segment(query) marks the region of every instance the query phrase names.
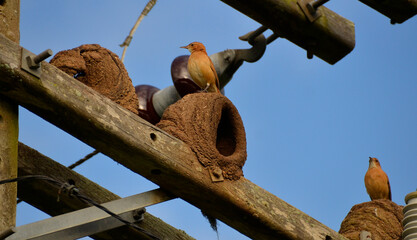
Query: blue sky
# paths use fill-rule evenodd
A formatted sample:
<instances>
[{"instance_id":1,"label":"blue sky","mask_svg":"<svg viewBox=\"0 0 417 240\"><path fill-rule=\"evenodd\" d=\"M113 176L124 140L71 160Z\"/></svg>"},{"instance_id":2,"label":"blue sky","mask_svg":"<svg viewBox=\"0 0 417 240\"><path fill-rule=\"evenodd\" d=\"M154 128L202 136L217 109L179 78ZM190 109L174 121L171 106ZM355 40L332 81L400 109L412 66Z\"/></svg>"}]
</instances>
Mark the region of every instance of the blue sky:
<instances>
[{"instance_id":1,"label":"blue sky","mask_svg":"<svg viewBox=\"0 0 417 240\"><path fill-rule=\"evenodd\" d=\"M368 166L368 156L377 157L390 179L394 203L404 205L404 196L417 189L417 16L399 25L390 25L389 19L358 1L329 1L327 7L355 23L356 31L356 47L351 53L334 65L330 65L316 57L309 61L304 50L284 39L279 39L269 45L263 58L255 63L244 63L226 87L226 95L239 110L246 130L248 158L244 167L245 177L336 231L352 206L370 200L364 186L364 176ZM238 40L240 36L259 27L258 23L220 1L206 1L184 0L168 1L160 0L139 27L126 54L125 65L134 85L148 84L161 88L171 85L170 66L173 58L189 53L180 47L194 41L204 42L209 55L230 48L247 48L247 44ZM50 47L55 53L89 43L97 43L121 56L122 50L118 45L123 42L147 1L85 1L21 0L21 45L36 54ZM20 107L20 141L67 166L94 149L24 109ZM101 154L75 170L121 196L128 196L158 187ZM147 211L198 239L216 239L216 235L198 209L178 199L147 208ZM18 208L16 224L20 225L46 218L45 214L22 202ZM219 227L220 239L249 239L223 223Z\"/></svg>"}]
</instances>

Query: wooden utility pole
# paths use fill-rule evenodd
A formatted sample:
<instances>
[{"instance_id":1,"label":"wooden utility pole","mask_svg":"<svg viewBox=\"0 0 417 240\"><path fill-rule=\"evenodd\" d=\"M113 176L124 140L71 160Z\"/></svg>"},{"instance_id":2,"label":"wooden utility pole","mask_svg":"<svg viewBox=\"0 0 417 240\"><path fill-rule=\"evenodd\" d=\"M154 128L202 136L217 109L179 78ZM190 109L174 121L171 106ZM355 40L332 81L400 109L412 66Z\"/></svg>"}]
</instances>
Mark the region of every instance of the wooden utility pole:
<instances>
[{"instance_id":1,"label":"wooden utility pole","mask_svg":"<svg viewBox=\"0 0 417 240\"><path fill-rule=\"evenodd\" d=\"M140 174L171 193L196 206L208 214L220 220L253 239L346 239L341 235L304 213L253 183L243 177L237 181L226 181L213 184L211 180L208 171L204 170L189 146L146 121L51 65L45 62L42 63L42 76L39 80L18 67L21 60L20 53L21 47L0 35L0 87L0 93L10 97L24 107L35 113L122 164L133 171Z\"/></svg>"},{"instance_id":2,"label":"wooden utility pole","mask_svg":"<svg viewBox=\"0 0 417 240\"><path fill-rule=\"evenodd\" d=\"M3 96L0 96L0 179L2 180L17 177L17 163L18 131L18 105ZM20 37L19 25L20 11L20 0L0 0L0 32L15 43L19 43ZM5 231L15 226L16 216L16 209L17 187L16 183L8 183L10 184L0 185L0 233Z\"/></svg>"}]
</instances>

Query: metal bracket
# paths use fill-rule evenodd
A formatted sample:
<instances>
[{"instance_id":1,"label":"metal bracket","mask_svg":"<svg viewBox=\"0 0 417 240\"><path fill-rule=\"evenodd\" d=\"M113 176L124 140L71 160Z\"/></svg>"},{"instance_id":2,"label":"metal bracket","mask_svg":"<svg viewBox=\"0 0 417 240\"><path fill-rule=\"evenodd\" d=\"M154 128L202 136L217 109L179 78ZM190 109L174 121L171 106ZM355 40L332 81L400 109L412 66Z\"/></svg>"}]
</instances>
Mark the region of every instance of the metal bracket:
<instances>
[{"instance_id":1,"label":"metal bracket","mask_svg":"<svg viewBox=\"0 0 417 240\"><path fill-rule=\"evenodd\" d=\"M209 169L209 172L212 182L220 182L224 181L224 179L222 171L219 167L215 167L214 169Z\"/></svg>"},{"instance_id":2,"label":"metal bracket","mask_svg":"<svg viewBox=\"0 0 417 240\"><path fill-rule=\"evenodd\" d=\"M297 3L305 15L307 19L311 22L313 22L321 16L321 13L317 11L318 7L319 7L330 0L315 0L317 1L311 0L298 0Z\"/></svg>"},{"instance_id":3,"label":"metal bracket","mask_svg":"<svg viewBox=\"0 0 417 240\"><path fill-rule=\"evenodd\" d=\"M87 236L110 229L118 227L124 224L96 207L90 207L29 224L17 227L13 229L15 233L5 238L5 240L17 240L21 239L34 240L53 240L57 239L64 240L72 240ZM159 189L150 191L124 198L102 204L106 208L128 221L132 222L136 222L143 219L144 207L170 200L176 198Z\"/></svg>"},{"instance_id":4,"label":"metal bracket","mask_svg":"<svg viewBox=\"0 0 417 240\"><path fill-rule=\"evenodd\" d=\"M21 68L31 74L39 78L40 78L42 70L41 69L41 62L54 54L51 49L48 49L37 55L34 54L27 50L23 48L22 49Z\"/></svg>"}]
</instances>

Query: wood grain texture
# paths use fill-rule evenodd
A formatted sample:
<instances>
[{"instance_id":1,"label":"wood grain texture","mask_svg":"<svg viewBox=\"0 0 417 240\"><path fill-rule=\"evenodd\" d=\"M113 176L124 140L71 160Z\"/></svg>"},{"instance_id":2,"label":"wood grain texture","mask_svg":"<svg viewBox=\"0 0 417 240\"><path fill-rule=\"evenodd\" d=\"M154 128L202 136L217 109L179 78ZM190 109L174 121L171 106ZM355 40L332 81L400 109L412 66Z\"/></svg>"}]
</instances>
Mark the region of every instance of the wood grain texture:
<instances>
[{"instance_id":1,"label":"wood grain texture","mask_svg":"<svg viewBox=\"0 0 417 240\"><path fill-rule=\"evenodd\" d=\"M0 96L0 180L17 177L17 158L18 136L18 105L3 96ZM4 34L7 38L15 43L19 43L20 35L19 25L20 9L20 0L15 0L13 1L0 1L0 34ZM17 187L16 183L9 183L0 186L0 233L5 231L15 226L16 218L16 205Z\"/></svg>"},{"instance_id":2,"label":"wood grain texture","mask_svg":"<svg viewBox=\"0 0 417 240\"><path fill-rule=\"evenodd\" d=\"M0 93L13 99L23 106L103 153L135 172L143 176L166 190L199 208L211 216L215 217L253 239L324 239L329 236L333 239L344 239L341 235L275 196L244 178L237 181L226 181L218 183L212 183L208 172L204 170L194 154L187 145L106 98L47 63L43 63L43 72L40 80L19 69L20 47L0 35Z\"/></svg>"},{"instance_id":3,"label":"wood grain texture","mask_svg":"<svg viewBox=\"0 0 417 240\"><path fill-rule=\"evenodd\" d=\"M120 199L120 197L77 173L43 155L37 151L19 142L19 176L34 175L46 175L63 182L72 181L82 194L99 203L103 203L114 200ZM70 198L67 194L61 194L59 203L57 199L59 189L54 185L44 181L38 180L19 181L18 188L18 196L22 200L52 216L58 215L84 208L90 206L71 196ZM167 224L158 218L145 212L143 221L137 225L160 239L187 240L194 239L181 230L179 230ZM90 236L94 239L151 239L147 236L128 227L121 227Z\"/></svg>"},{"instance_id":4,"label":"wood grain texture","mask_svg":"<svg viewBox=\"0 0 417 240\"><path fill-rule=\"evenodd\" d=\"M297 0L220 0L227 4L268 28L279 34L280 37L285 38L297 45L305 49L310 49L313 54L327 62L333 64L337 62L353 50L355 46L355 28L354 23L323 6L319 7L317 11L321 13L321 17L312 23L308 21L301 9L297 4Z\"/></svg>"},{"instance_id":5,"label":"wood grain texture","mask_svg":"<svg viewBox=\"0 0 417 240\"><path fill-rule=\"evenodd\" d=\"M3 96L0 96L0 180L15 178L17 175L17 153L18 131L18 106ZM16 207L17 187L16 183L9 183L0 185L0 233L15 226L16 218Z\"/></svg>"}]
</instances>

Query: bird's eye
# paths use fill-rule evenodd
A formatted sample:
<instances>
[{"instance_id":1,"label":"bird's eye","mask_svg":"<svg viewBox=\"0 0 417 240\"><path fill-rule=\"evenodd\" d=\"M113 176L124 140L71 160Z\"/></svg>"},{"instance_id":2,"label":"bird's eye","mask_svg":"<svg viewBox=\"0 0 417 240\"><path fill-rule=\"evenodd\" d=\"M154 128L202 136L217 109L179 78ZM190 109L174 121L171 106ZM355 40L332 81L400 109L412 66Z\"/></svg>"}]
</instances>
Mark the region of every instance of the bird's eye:
<instances>
[{"instance_id":1,"label":"bird's eye","mask_svg":"<svg viewBox=\"0 0 417 240\"><path fill-rule=\"evenodd\" d=\"M195 45L191 43L190 46L193 47Z\"/></svg>"}]
</instances>

